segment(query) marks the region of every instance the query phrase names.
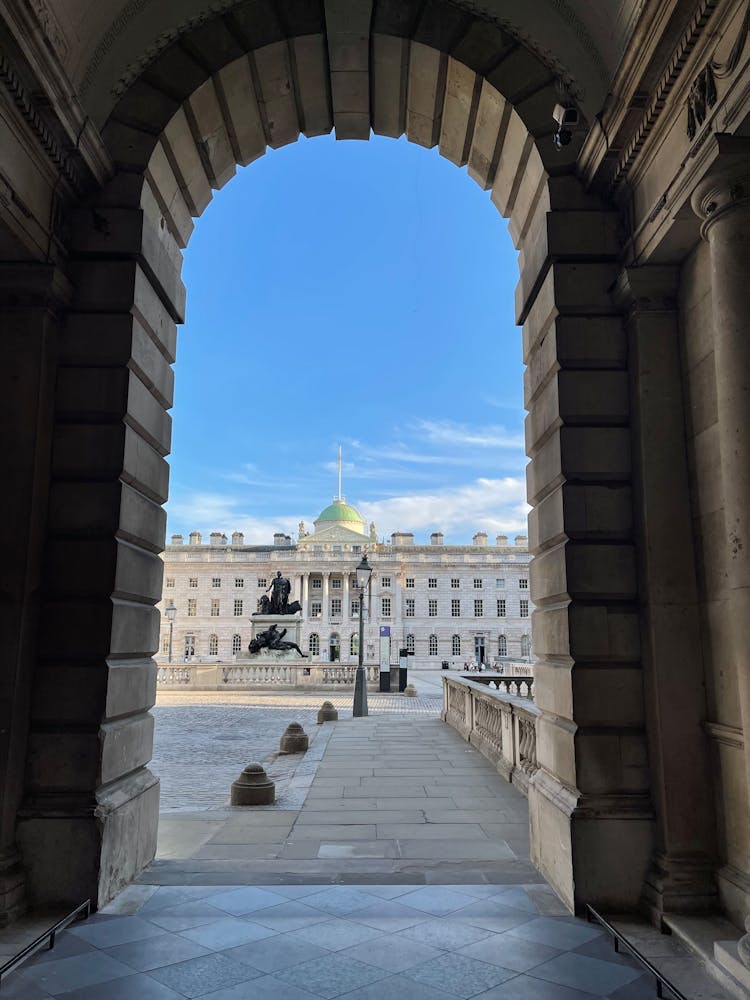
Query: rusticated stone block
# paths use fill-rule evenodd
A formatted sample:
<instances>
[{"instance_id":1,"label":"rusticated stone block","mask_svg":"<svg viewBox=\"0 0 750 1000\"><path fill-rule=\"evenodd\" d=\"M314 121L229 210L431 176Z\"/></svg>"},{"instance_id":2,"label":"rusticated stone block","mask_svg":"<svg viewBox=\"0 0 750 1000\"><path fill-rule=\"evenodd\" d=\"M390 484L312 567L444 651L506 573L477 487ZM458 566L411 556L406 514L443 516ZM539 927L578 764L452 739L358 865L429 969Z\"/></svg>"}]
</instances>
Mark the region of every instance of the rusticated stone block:
<instances>
[{"instance_id":1,"label":"rusticated stone block","mask_svg":"<svg viewBox=\"0 0 750 1000\"><path fill-rule=\"evenodd\" d=\"M406 697L417 697L417 690L413 684L407 684L403 692Z\"/></svg>"},{"instance_id":2,"label":"rusticated stone block","mask_svg":"<svg viewBox=\"0 0 750 1000\"><path fill-rule=\"evenodd\" d=\"M322 703L317 715L317 722L319 725L328 721L338 721L338 712L330 701L327 700Z\"/></svg>"},{"instance_id":3,"label":"rusticated stone block","mask_svg":"<svg viewBox=\"0 0 750 1000\"><path fill-rule=\"evenodd\" d=\"M309 738L304 732L303 727L298 723L290 723L281 738L280 743L280 753L301 753L307 751L309 744Z\"/></svg>"},{"instance_id":4,"label":"rusticated stone block","mask_svg":"<svg viewBox=\"0 0 750 1000\"><path fill-rule=\"evenodd\" d=\"M232 783L230 803L233 806L271 805L275 800L275 783L269 779L262 765L258 763L252 763L245 767L237 780Z\"/></svg>"}]
</instances>

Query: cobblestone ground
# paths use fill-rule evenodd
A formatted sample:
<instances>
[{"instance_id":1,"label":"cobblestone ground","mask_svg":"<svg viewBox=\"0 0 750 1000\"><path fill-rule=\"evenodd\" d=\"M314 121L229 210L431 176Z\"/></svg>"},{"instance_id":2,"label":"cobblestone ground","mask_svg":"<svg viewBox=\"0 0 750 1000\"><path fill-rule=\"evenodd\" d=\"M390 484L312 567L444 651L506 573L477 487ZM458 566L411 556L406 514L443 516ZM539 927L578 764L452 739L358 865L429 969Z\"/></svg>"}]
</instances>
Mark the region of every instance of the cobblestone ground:
<instances>
[{"instance_id":1,"label":"cobblestone ground","mask_svg":"<svg viewBox=\"0 0 750 1000\"><path fill-rule=\"evenodd\" d=\"M308 762L322 754L323 746L317 747L322 728L317 726L317 712L323 700L333 701L341 719L352 717L352 692L336 695L325 692L304 693L248 692L213 693L159 692L153 713L156 721L152 770L161 780L161 811L167 813L198 811L221 808L228 804L231 783L249 762L262 762L270 776L277 782L277 808L298 808L304 795L305 781L294 780L303 758L299 755L277 757L280 737L289 723L300 722L312 741ZM407 699L403 695L369 694L370 714L401 714L434 717L440 714L442 701L434 695Z\"/></svg>"}]
</instances>

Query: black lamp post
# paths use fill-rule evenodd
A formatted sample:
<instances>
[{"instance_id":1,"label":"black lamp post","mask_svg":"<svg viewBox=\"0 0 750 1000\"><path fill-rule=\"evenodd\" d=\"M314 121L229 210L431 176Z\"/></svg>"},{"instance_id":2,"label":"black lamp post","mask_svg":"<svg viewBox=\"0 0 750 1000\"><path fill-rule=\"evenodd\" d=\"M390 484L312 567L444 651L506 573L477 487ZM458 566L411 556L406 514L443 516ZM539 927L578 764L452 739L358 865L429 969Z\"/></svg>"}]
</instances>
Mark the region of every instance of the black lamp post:
<instances>
[{"instance_id":1,"label":"black lamp post","mask_svg":"<svg viewBox=\"0 0 750 1000\"><path fill-rule=\"evenodd\" d=\"M168 658L168 662L172 664L173 638L173 626L176 613L176 608L172 600L165 610L165 614L169 622L169 635Z\"/></svg>"},{"instance_id":2,"label":"black lamp post","mask_svg":"<svg viewBox=\"0 0 750 1000\"><path fill-rule=\"evenodd\" d=\"M363 611L364 595L369 585L372 569L367 560L366 552L356 568L356 586L359 591L359 629L358 664L356 672L354 693L353 712L354 717L368 716L366 677L363 663L364 641L364 624Z\"/></svg>"}]
</instances>

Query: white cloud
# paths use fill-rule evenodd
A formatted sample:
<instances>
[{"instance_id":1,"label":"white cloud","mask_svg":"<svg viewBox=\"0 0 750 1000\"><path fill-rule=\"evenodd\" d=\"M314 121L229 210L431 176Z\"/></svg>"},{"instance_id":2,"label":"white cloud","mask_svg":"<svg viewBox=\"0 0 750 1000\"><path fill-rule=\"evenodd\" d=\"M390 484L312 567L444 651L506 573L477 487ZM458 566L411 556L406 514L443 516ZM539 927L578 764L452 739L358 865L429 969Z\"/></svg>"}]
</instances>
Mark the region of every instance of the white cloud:
<instances>
[{"instance_id":1,"label":"white cloud","mask_svg":"<svg viewBox=\"0 0 750 1000\"><path fill-rule=\"evenodd\" d=\"M201 492L182 494L169 501L168 507L169 533L181 532L185 534L195 530L202 532L206 541L210 531L222 531L228 535L235 531L244 532L246 544L270 545L273 541L273 534L280 531L296 537L300 518L310 525L312 518L281 514L273 517L259 517L246 513L243 508L246 502L237 497L227 494Z\"/></svg>"},{"instance_id":2,"label":"white cloud","mask_svg":"<svg viewBox=\"0 0 750 1000\"><path fill-rule=\"evenodd\" d=\"M491 425L474 428L468 425L446 421L438 421L420 420L416 426L428 441L438 444L466 447L515 449L524 449L524 440L522 435L512 433L502 426Z\"/></svg>"}]
</instances>

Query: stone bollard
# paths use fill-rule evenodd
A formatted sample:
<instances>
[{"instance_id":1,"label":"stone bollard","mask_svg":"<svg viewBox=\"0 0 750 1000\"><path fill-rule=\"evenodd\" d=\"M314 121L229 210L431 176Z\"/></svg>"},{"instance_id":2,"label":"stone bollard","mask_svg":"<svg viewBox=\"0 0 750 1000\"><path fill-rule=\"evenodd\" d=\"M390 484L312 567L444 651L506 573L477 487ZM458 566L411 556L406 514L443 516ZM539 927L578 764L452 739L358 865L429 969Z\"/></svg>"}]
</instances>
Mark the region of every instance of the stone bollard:
<instances>
[{"instance_id":1,"label":"stone bollard","mask_svg":"<svg viewBox=\"0 0 750 1000\"><path fill-rule=\"evenodd\" d=\"M317 715L317 722L319 725L325 722L338 720L338 712L330 701L327 700L322 703Z\"/></svg>"},{"instance_id":2,"label":"stone bollard","mask_svg":"<svg viewBox=\"0 0 750 1000\"><path fill-rule=\"evenodd\" d=\"M258 763L252 763L245 767L237 780L232 783L230 803L233 806L271 805L275 800L275 783L269 779L262 765Z\"/></svg>"},{"instance_id":3,"label":"stone bollard","mask_svg":"<svg viewBox=\"0 0 750 1000\"><path fill-rule=\"evenodd\" d=\"M300 723L290 723L281 738L280 743L280 753L300 753L308 750L309 743L309 739Z\"/></svg>"},{"instance_id":4,"label":"stone bollard","mask_svg":"<svg viewBox=\"0 0 750 1000\"><path fill-rule=\"evenodd\" d=\"M407 697L417 697L417 691L414 685L410 683L405 688L403 694Z\"/></svg>"}]
</instances>

